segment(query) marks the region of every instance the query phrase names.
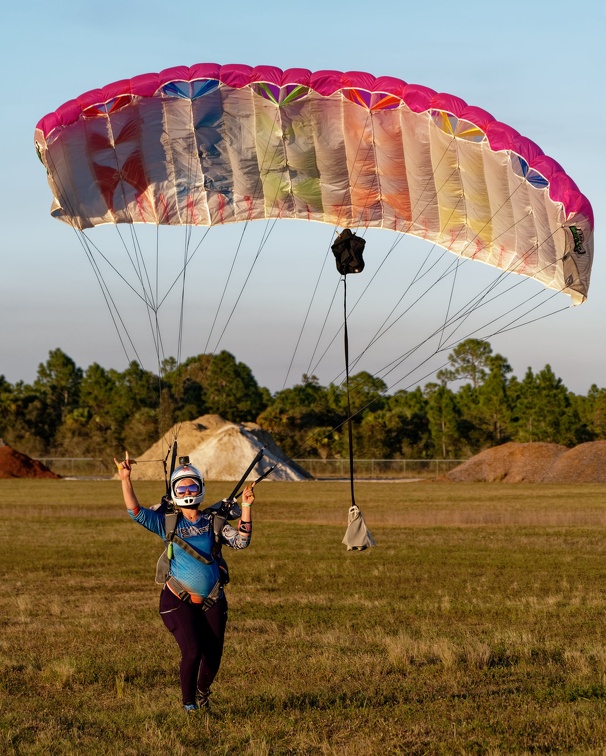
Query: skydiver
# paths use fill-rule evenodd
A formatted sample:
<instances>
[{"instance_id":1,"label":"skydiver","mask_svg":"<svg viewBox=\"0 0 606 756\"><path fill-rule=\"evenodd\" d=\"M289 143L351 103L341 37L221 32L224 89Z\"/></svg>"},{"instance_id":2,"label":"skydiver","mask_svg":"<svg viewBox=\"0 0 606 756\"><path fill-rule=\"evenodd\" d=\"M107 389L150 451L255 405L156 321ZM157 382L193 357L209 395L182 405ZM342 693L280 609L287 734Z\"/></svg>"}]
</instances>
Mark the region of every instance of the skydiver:
<instances>
[{"instance_id":1,"label":"skydiver","mask_svg":"<svg viewBox=\"0 0 606 756\"><path fill-rule=\"evenodd\" d=\"M173 504L180 509L175 534L207 562L200 561L174 542L169 576L161 591L159 612L166 627L173 635L181 650L180 681L184 710L188 713L208 707L211 685L219 669L228 614L228 606L220 577L219 562L214 557L215 536L213 530L214 512L212 506L200 512L199 508L204 498L204 480L198 469L188 463L176 468L170 479L170 490ZM132 462L127 451L124 460L116 463L122 483L122 492L127 510L131 518L162 538L166 538L165 513L140 506L131 481ZM220 543L235 549L244 549L250 544L252 529L251 507L255 499L254 483L244 489L242 496L242 512L237 529L225 522L219 535Z\"/></svg>"}]
</instances>

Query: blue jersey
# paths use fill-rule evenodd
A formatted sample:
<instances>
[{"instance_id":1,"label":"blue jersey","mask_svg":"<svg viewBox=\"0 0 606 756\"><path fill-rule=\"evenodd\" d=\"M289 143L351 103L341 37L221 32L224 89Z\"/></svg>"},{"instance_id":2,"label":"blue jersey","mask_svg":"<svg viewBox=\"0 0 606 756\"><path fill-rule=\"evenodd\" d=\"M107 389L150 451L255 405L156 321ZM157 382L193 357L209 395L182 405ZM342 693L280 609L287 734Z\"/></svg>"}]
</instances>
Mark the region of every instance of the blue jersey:
<instances>
[{"instance_id":1,"label":"blue jersey","mask_svg":"<svg viewBox=\"0 0 606 756\"><path fill-rule=\"evenodd\" d=\"M218 561L212 560L211 564L204 564L185 552L177 543L173 543L173 557L170 563L170 574L189 592L205 598L211 592L219 577ZM191 522L183 517L179 517L175 533L208 560L213 559L211 555L214 542L214 536L212 527L213 517L208 511L200 512L197 521ZM163 513L140 506L136 515L129 509L129 515L144 527L166 540L165 517ZM250 534L241 533L226 522L222 530L221 542L235 549L246 548L250 542Z\"/></svg>"}]
</instances>

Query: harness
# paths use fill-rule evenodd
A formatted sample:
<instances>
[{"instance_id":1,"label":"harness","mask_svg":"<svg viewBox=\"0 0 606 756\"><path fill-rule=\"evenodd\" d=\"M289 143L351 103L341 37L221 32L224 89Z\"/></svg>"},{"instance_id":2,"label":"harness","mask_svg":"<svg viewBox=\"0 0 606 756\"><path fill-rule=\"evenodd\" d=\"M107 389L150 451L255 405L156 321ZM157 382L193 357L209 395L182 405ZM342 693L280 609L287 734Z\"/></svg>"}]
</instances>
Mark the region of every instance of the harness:
<instances>
[{"instance_id":1,"label":"harness","mask_svg":"<svg viewBox=\"0 0 606 756\"><path fill-rule=\"evenodd\" d=\"M227 564L222 556L221 550L222 546L220 538L222 530L227 518L217 512L211 512L214 541L210 560L175 533L181 512L169 508L164 512L166 537L165 541L166 547L157 564L156 573L156 583L169 587L181 600L192 603L191 595L171 573L171 563L173 556L173 544L175 543L189 555L204 564L209 565L218 562L219 572L219 577L211 590L200 605L204 611L212 608L222 595L224 586L229 582L229 573ZM161 507L167 503L163 501Z\"/></svg>"},{"instance_id":2,"label":"harness","mask_svg":"<svg viewBox=\"0 0 606 756\"><path fill-rule=\"evenodd\" d=\"M170 572L170 564L173 557L173 543L175 543L189 555L207 565L218 562L219 576L215 584L200 606L206 611L216 604L223 592L223 586L228 584L230 580L228 566L222 555L221 535L232 506L241 494L240 488L244 483L248 475L264 455L265 445L261 448L237 484L230 496L222 500L217 509L210 510L214 540L210 560L205 557L175 533L181 511L176 510L170 499L170 479L174 470L177 451L176 438L172 445L172 455L170 448L164 461L166 484L166 494L154 509L163 512L165 517L166 547L157 563L156 574L156 583L170 588L181 600L192 603L191 595ZM255 482L255 484L267 477L276 467L277 463L268 468ZM171 454L170 473L166 464L169 454Z\"/></svg>"}]
</instances>

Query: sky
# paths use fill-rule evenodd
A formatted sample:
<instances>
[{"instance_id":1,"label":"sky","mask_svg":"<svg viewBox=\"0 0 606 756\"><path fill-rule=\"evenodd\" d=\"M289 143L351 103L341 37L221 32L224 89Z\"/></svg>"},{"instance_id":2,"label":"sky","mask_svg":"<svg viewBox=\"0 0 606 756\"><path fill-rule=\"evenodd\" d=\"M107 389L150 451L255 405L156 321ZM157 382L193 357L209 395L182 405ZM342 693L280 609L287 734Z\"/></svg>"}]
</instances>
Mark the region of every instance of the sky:
<instances>
[{"instance_id":1,"label":"sky","mask_svg":"<svg viewBox=\"0 0 606 756\"><path fill-rule=\"evenodd\" d=\"M235 0L225 6L184 0L174 6L152 0L34 2L13 4L4 10L0 60L5 71L0 148L2 224L0 228L0 305L4 326L0 331L0 374L11 382L31 382L51 349L62 348L82 369L94 362L123 371L128 362L96 280L74 232L49 216L51 194L33 146L33 130L39 118L81 93L113 81L174 66L206 62L362 71L395 77L456 95L486 110L531 139L564 167L593 205L596 227L592 280L587 303L491 339L494 350L506 356L520 378L529 366L538 371L548 363L571 391L585 394L592 383L606 388L606 349L604 345L606 264L601 233L606 205L604 131L606 112L604 93L606 6L593 0L580 0L573 5L555 0L513 0L506 5L461 6L439 0L428 3L385 2L378 4L350 1L252 4ZM338 300L329 308L338 280L337 271L324 271L306 323L305 315L333 230L316 224L285 223L272 232L230 321L225 322L267 230L251 225L214 330L210 328L241 233L233 228L211 229L188 275L180 356L226 348L251 367L259 383L274 391L298 381L304 372L314 372L324 384L339 377L343 361ZM367 278L351 277L350 302L355 302L374 273L377 279L351 316L350 337L354 357L362 351L424 255L423 242L403 240L383 271L378 264L393 242L383 231L367 234ZM448 291L431 294L355 365L375 374L408 348L432 320ZM136 302L123 304L128 333L142 342L138 354L144 367L155 370L155 356L145 344L145 321ZM423 383L441 363L426 363L419 354L414 370L386 374L385 381L393 390ZM175 355L179 339L179 307L167 301L167 314L173 309L164 340L165 355ZM468 285L481 284L484 272L472 271ZM170 249L182 243L169 234L161 239ZM173 280L168 261L164 281ZM289 371L298 337L301 341ZM318 361L333 336L335 341Z\"/></svg>"}]
</instances>

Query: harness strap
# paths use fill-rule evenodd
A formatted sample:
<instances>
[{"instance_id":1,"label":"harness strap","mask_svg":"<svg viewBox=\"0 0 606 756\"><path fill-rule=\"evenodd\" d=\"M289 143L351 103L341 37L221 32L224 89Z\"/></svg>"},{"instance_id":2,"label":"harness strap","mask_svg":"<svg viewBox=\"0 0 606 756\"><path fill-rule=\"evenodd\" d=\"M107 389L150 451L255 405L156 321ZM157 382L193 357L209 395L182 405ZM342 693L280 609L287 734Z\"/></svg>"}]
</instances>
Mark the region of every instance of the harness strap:
<instances>
[{"instance_id":1,"label":"harness strap","mask_svg":"<svg viewBox=\"0 0 606 756\"><path fill-rule=\"evenodd\" d=\"M201 562L207 565L211 564L215 561L214 557L209 559L205 557L179 536L174 533L171 541L177 544L181 548L189 555Z\"/></svg>"},{"instance_id":2,"label":"harness strap","mask_svg":"<svg viewBox=\"0 0 606 756\"><path fill-rule=\"evenodd\" d=\"M227 519L226 516L216 513L213 515L213 527L214 543L212 551L212 556L216 558L221 556L222 544L220 539L223 528Z\"/></svg>"},{"instance_id":3,"label":"harness strap","mask_svg":"<svg viewBox=\"0 0 606 756\"><path fill-rule=\"evenodd\" d=\"M165 513L165 522L166 540L170 542L173 540L176 528L177 523L180 513L176 511L170 511Z\"/></svg>"},{"instance_id":4,"label":"harness strap","mask_svg":"<svg viewBox=\"0 0 606 756\"><path fill-rule=\"evenodd\" d=\"M170 575L167 580L166 584L172 592L176 594L180 600L189 603L193 603L191 595L174 576ZM219 578L209 593L199 605L204 612L213 607L220 598L222 593L222 588Z\"/></svg>"},{"instance_id":5,"label":"harness strap","mask_svg":"<svg viewBox=\"0 0 606 756\"><path fill-rule=\"evenodd\" d=\"M191 603L191 595L174 576L170 575L166 581L165 585L168 586L171 591L177 595L179 599L188 603Z\"/></svg>"},{"instance_id":6,"label":"harness strap","mask_svg":"<svg viewBox=\"0 0 606 756\"><path fill-rule=\"evenodd\" d=\"M221 596L222 592L222 587L220 579L218 579L208 595L204 600L202 604L204 611L208 610L214 606Z\"/></svg>"}]
</instances>

